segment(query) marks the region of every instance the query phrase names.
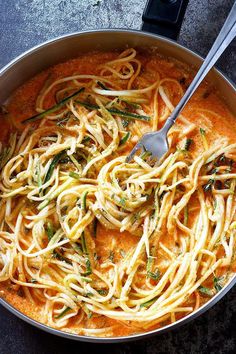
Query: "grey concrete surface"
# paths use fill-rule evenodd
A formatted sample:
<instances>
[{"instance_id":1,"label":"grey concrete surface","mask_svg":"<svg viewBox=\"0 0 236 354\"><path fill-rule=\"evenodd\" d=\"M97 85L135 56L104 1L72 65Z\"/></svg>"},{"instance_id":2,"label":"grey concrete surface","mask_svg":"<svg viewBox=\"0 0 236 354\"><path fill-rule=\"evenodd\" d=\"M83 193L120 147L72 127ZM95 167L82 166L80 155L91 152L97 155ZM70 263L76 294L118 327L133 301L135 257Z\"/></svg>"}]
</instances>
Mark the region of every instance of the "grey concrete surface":
<instances>
[{"instance_id":1,"label":"grey concrete surface","mask_svg":"<svg viewBox=\"0 0 236 354\"><path fill-rule=\"evenodd\" d=\"M67 33L83 30L102 28L130 28L139 29L142 23L141 18L145 5L146 0L34 0L0 0L1 7L0 38L0 67L27 49L48 39ZM202 55L205 55L213 42L234 0L190 0L179 38L179 42ZM236 82L236 70L234 60L236 49L236 42L234 42L220 61L219 67L231 77Z\"/></svg>"},{"instance_id":2,"label":"grey concrete surface","mask_svg":"<svg viewBox=\"0 0 236 354\"><path fill-rule=\"evenodd\" d=\"M110 345L92 345L61 339L40 331L21 321L4 309L0 307L0 354L72 354L76 353L129 354L215 354L230 354L236 353L236 304L235 299L236 289L232 289L217 305L195 321L176 330L147 340L133 343ZM140 29L141 23L141 17L145 4L145 0L74 0L0 0L0 11L1 15L0 28L0 67L27 49L48 39L64 34L81 30L112 27ZM190 0L180 34L179 42L205 56L226 17L228 12L234 1L230 0ZM234 41L219 62L219 67L236 82L236 44Z\"/></svg>"}]
</instances>

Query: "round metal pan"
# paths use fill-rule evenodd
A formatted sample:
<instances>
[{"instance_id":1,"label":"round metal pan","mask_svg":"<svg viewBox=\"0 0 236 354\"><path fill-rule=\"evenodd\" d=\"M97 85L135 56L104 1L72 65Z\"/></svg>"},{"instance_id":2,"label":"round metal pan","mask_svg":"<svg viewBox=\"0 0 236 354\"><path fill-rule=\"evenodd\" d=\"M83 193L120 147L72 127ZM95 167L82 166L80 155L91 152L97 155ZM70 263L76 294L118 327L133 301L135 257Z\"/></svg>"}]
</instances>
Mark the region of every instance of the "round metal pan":
<instances>
[{"instance_id":1,"label":"round metal pan","mask_svg":"<svg viewBox=\"0 0 236 354\"><path fill-rule=\"evenodd\" d=\"M200 56L175 42L164 37L140 31L130 30L108 29L110 30L100 30L70 34L51 40L33 48L18 57L3 68L0 72L0 103L4 103L15 89L32 77L41 71L55 64L78 56L81 54L96 50L104 51L119 50L129 47L153 49L156 48L158 52L163 55L175 58L193 67L198 68L203 60ZM188 322L203 313L219 301L233 286L236 282L236 274L225 287L204 305L199 308L199 309L174 323L164 327L144 333L120 337L92 337L72 334L49 327L38 322L23 314L3 299L0 298L0 303L11 312L25 321L41 329L53 334L66 338L83 341L101 343L122 342L140 339L166 332ZM236 115L236 88L233 83L217 70L213 69L209 75L209 79L213 82L215 87L218 89L230 110Z\"/></svg>"}]
</instances>

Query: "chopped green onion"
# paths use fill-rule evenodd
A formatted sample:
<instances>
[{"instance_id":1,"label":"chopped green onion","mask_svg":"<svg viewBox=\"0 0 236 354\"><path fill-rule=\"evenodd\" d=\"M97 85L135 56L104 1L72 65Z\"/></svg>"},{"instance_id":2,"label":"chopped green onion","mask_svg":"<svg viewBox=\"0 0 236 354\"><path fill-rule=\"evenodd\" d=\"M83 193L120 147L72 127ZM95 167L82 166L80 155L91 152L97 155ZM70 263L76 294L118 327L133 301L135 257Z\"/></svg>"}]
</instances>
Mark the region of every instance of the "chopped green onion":
<instances>
[{"instance_id":1,"label":"chopped green onion","mask_svg":"<svg viewBox=\"0 0 236 354\"><path fill-rule=\"evenodd\" d=\"M158 280L160 277L160 271L158 269L154 272L152 271L152 267L154 258L150 256L149 255L147 262L147 277L148 277L154 280Z\"/></svg>"},{"instance_id":2,"label":"chopped green onion","mask_svg":"<svg viewBox=\"0 0 236 354\"><path fill-rule=\"evenodd\" d=\"M83 87L71 95L67 97L62 100L57 104L41 113L35 115L22 121L23 124L26 123L30 122L35 121L42 118L47 115L52 113L56 111L60 108L62 107L69 101L83 91L84 91L85 88Z\"/></svg>"},{"instance_id":3,"label":"chopped green onion","mask_svg":"<svg viewBox=\"0 0 236 354\"><path fill-rule=\"evenodd\" d=\"M140 307L141 308L145 307L145 308L150 306L151 305L156 301L157 297L154 298L148 301L141 304Z\"/></svg>"},{"instance_id":4,"label":"chopped green onion","mask_svg":"<svg viewBox=\"0 0 236 354\"><path fill-rule=\"evenodd\" d=\"M85 277L82 276L81 278L84 282L91 283L92 281L92 279Z\"/></svg>"},{"instance_id":5,"label":"chopped green onion","mask_svg":"<svg viewBox=\"0 0 236 354\"><path fill-rule=\"evenodd\" d=\"M72 309L70 307L66 307L59 315L55 316L56 319L60 319L62 317L70 310Z\"/></svg>"},{"instance_id":6,"label":"chopped green onion","mask_svg":"<svg viewBox=\"0 0 236 354\"><path fill-rule=\"evenodd\" d=\"M81 166L80 166L79 162L82 161L83 158L81 158L78 160L73 156L75 155L68 155L69 158L78 170L80 170Z\"/></svg>"},{"instance_id":7,"label":"chopped green onion","mask_svg":"<svg viewBox=\"0 0 236 354\"><path fill-rule=\"evenodd\" d=\"M124 111L120 110L113 108L115 109L106 108L107 111L114 115L119 115L127 118L139 120L146 121L150 121L150 117L148 116L141 115ZM101 108L97 105L94 105L89 103L76 100L76 103L90 109L94 110L94 109L98 110Z\"/></svg>"},{"instance_id":8,"label":"chopped green onion","mask_svg":"<svg viewBox=\"0 0 236 354\"><path fill-rule=\"evenodd\" d=\"M200 133L201 135L204 148L206 151L208 148L208 143L206 137L206 133L204 129L202 128L200 128Z\"/></svg>"},{"instance_id":9,"label":"chopped green onion","mask_svg":"<svg viewBox=\"0 0 236 354\"><path fill-rule=\"evenodd\" d=\"M80 179L81 177L78 173L71 171L70 173L69 171L69 176L75 179Z\"/></svg>"},{"instance_id":10,"label":"chopped green onion","mask_svg":"<svg viewBox=\"0 0 236 354\"><path fill-rule=\"evenodd\" d=\"M114 252L112 251L110 251L109 257L108 257L111 262L114 262Z\"/></svg>"},{"instance_id":11,"label":"chopped green onion","mask_svg":"<svg viewBox=\"0 0 236 354\"><path fill-rule=\"evenodd\" d=\"M150 271L147 273L148 277L154 280L158 280L160 277L160 271L158 270L155 271L157 272L150 272Z\"/></svg>"},{"instance_id":12,"label":"chopped green onion","mask_svg":"<svg viewBox=\"0 0 236 354\"><path fill-rule=\"evenodd\" d=\"M207 184L204 185L203 188L204 191L207 192L212 190L212 187L215 181L214 179L210 179Z\"/></svg>"},{"instance_id":13,"label":"chopped green onion","mask_svg":"<svg viewBox=\"0 0 236 354\"><path fill-rule=\"evenodd\" d=\"M61 158L65 155L66 151L67 150L63 150L56 155L54 157L49 167L45 177L44 180L44 184L49 181L52 175L53 171L59 162Z\"/></svg>"},{"instance_id":14,"label":"chopped green onion","mask_svg":"<svg viewBox=\"0 0 236 354\"><path fill-rule=\"evenodd\" d=\"M122 197L124 198L120 198L119 203L122 207L125 207L126 205L126 198Z\"/></svg>"},{"instance_id":15,"label":"chopped green onion","mask_svg":"<svg viewBox=\"0 0 236 354\"><path fill-rule=\"evenodd\" d=\"M57 260L65 262L71 265L72 265L72 262L59 253L55 248L53 251L53 258L56 258Z\"/></svg>"},{"instance_id":16,"label":"chopped green onion","mask_svg":"<svg viewBox=\"0 0 236 354\"><path fill-rule=\"evenodd\" d=\"M102 82L98 81L97 82L98 86L99 86L103 89L105 90L109 90L110 89L106 87Z\"/></svg>"},{"instance_id":17,"label":"chopped green onion","mask_svg":"<svg viewBox=\"0 0 236 354\"><path fill-rule=\"evenodd\" d=\"M203 294L208 296L212 296L213 295L211 290L208 288L203 286L199 286L198 288L199 292L201 292Z\"/></svg>"},{"instance_id":18,"label":"chopped green onion","mask_svg":"<svg viewBox=\"0 0 236 354\"><path fill-rule=\"evenodd\" d=\"M185 151L189 151L191 145L193 141L192 139L188 138L186 141L184 149Z\"/></svg>"},{"instance_id":19,"label":"chopped green onion","mask_svg":"<svg viewBox=\"0 0 236 354\"><path fill-rule=\"evenodd\" d=\"M94 314L90 311L88 311L87 315L88 319L91 319L93 315ZM100 1L96 2L99 3L100 3Z\"/></svg>"},{"instance_id":20,"label":"chopped green onion","mask_svg":"<svg viewBox=\"0 0 236 354\"><path fill-rule=\"evenodd\" d=\"M82 273L83 276L87 276L91 274L92 272L90 260L89 261L88 255L86 255L87 257L85 263L86 269L85 273Z\"/></svg>"},{"instance_id":21,"label":"chopped green onion","mask_svg":"<svg viewBox=\"0 0 236 354\"><path fill-rule=\"evenodd\" d=\"M140 156L140 158L144 160L152 155L153 154L149 151L144 151Z\"/></svg>"},{"instance_id":22,"label":"chopped green onion","mask_svg":"<svg viewBox=\"0 0 236 354\"><path fill-rule=\"evenodd\" d=\"M122 119L122 124L124 128L128 127L128 126L130 122L129 120Z\"/></svg>"},{"instance_id":23,"label":"chopped green onion","mask_svg":"<svg viewBox=\"0 0 236 354\"><path fill-rule=\"evenodd\" d=\"M89 257L89 255L86 242L85 237L84 231L81 236L81 240L82 250L85 255L85 260L86 272L81 275L85 276L90 275L92 273L91 264Z\"/></svg>"},{"instance_id":24,"label":"chopped green onion","mask_svg":"<svg viewBox=\"0 0 236 354\"><path fill-rule=\"evenodd\" d=\"M214 286L217 292L219 292L223 287L222 283L223 277L214 277L213 282L214 282Z\"/></svg>"},{"instance_id":25,"label":"chopped green onion","mask_svg":"<svg viewBox=\"0 0 236 354\"><path fill-rule=\"evenodd\" d=\"M123 102L132 107L136 109L138 109L142 108L142 106L133 102L126 100L120 98L119 101Z\"/></svg>"},{"instance_id":26,"label":"chopped green onion","mask_svg":"<svg viewBox=\"0 0 236 354\"><path fill-rule=\"evenodd\" d=\"M106 109L112 114L119 115L127 118L139 120L144 121L150 121L150 117L148 116L141 115L137 114L124 111L123 111L116 109Z\"/></svg>"},{"instance_id":27,"label":"chopped green onion","mask_svg":"<svg viewBox=\"0 0 236 354\"><path fill-rule=\"evenodd\" d=\"M81 203L82 210L86 211L86 200L88 193L88 191L87 191L83 192L83 193L81 197L82 205Z\"/></svg>"},{"instance_id":28,"label":"chopped green onion","mask_svg":"<svg viewBox=\"0 0 236 354\"><path fill-rule=\"evenodd\" d=\"M49 242L50 241L54 235L53 225L52 224L50 220L49 222L48 220L47 225L46 231Z\"/></svg>"},{"instance_id":29,"label":"chopped green onion","mask_svg":"<svg viewBox=\"0 0 236 354\"><path fill-rule=\"evenodd\" d=\"M82 249L83 253L88 254L86 242L84 232L83 232L81 236L81 241Z\"/></svg>"},{"instance_id":30,"label":"chopped green onion","mask_svg":"<svg viewBox=\"0 0 236 354\"><path fill-rule=\"evenodd\" d=\"M120 146L121 146L125 144L128 140L130 137L131 133L129 132L127 132L120 141L119 147Z\"/></svg>"},{"instance_id":31,"label":"chopped green onion","mask_svg":"<svg viewBox=\"0 0 236 354\"><path fill-rule=\"evenodd\" d=\"M82 141L83 144L91 140L92 139L88 136L85 136Z\"/></svg>"},{"instance_id":32,"label":"chopped green onion","mask_svg":"<svg viewBox=\"0 0 236 354\"><path fill-rule=\"evenodd\" d=\"M100 289L96 291L101 295L107 295L108 291L105 289Z\"/></svg>"},{"instance_id":33,"label":"chopped green onion","mask_svg":"<svg viewBox=\"0 0 236 354\"><path fill-rule=\"evenodd\" d=\"M205 135L205 130L202 128L200 128L200 131L201 135Z\"/></svg>"}]
</instances>

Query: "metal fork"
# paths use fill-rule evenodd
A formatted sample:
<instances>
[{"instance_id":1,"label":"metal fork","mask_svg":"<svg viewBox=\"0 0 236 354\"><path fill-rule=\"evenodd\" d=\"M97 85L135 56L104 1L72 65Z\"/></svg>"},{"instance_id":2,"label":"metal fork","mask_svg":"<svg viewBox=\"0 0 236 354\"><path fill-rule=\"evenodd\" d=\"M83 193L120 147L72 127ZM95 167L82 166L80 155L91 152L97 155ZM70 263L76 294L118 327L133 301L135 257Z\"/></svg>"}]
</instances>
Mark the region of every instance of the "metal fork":
<instances>
[{"instance_id":1,"label":"metal fork","mask_svg":"<svg viewBox=\"0 0 236 354\"><path fill-rule=\"evenodd\" d=\"M220 32L208 54L198 72L182 98L166 121L163 127L159 131L155 132L145 133L142 137L134 147L131 152L126 158L126 162L130 162L138 151L148 151L151 155L153 159L159 160L167 153L169 149L167 137L168 132L175 122L178 116L207 74L233 39L236 34L236 2L235 2Z\"/></svg>"}]
</instances>

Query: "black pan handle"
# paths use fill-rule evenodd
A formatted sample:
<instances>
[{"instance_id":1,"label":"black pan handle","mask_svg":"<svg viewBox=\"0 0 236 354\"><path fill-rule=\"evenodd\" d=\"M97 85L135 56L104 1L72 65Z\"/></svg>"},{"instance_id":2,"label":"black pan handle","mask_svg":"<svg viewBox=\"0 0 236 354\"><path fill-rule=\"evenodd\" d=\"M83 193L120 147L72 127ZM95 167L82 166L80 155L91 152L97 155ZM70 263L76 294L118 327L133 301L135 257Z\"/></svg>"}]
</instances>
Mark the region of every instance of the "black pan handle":
<instances>
[{"instance_id":1,"label":"black pan handle","mask_svg":"<svg viewBox=\"0 0 236 354\"><path fill-rule=\"evenodd\" d=\"M142 18L143 21L142 30L165 36L175 40L177 39L188 3L189 0L148 0Z\"/></svg>"}]
</instances>

